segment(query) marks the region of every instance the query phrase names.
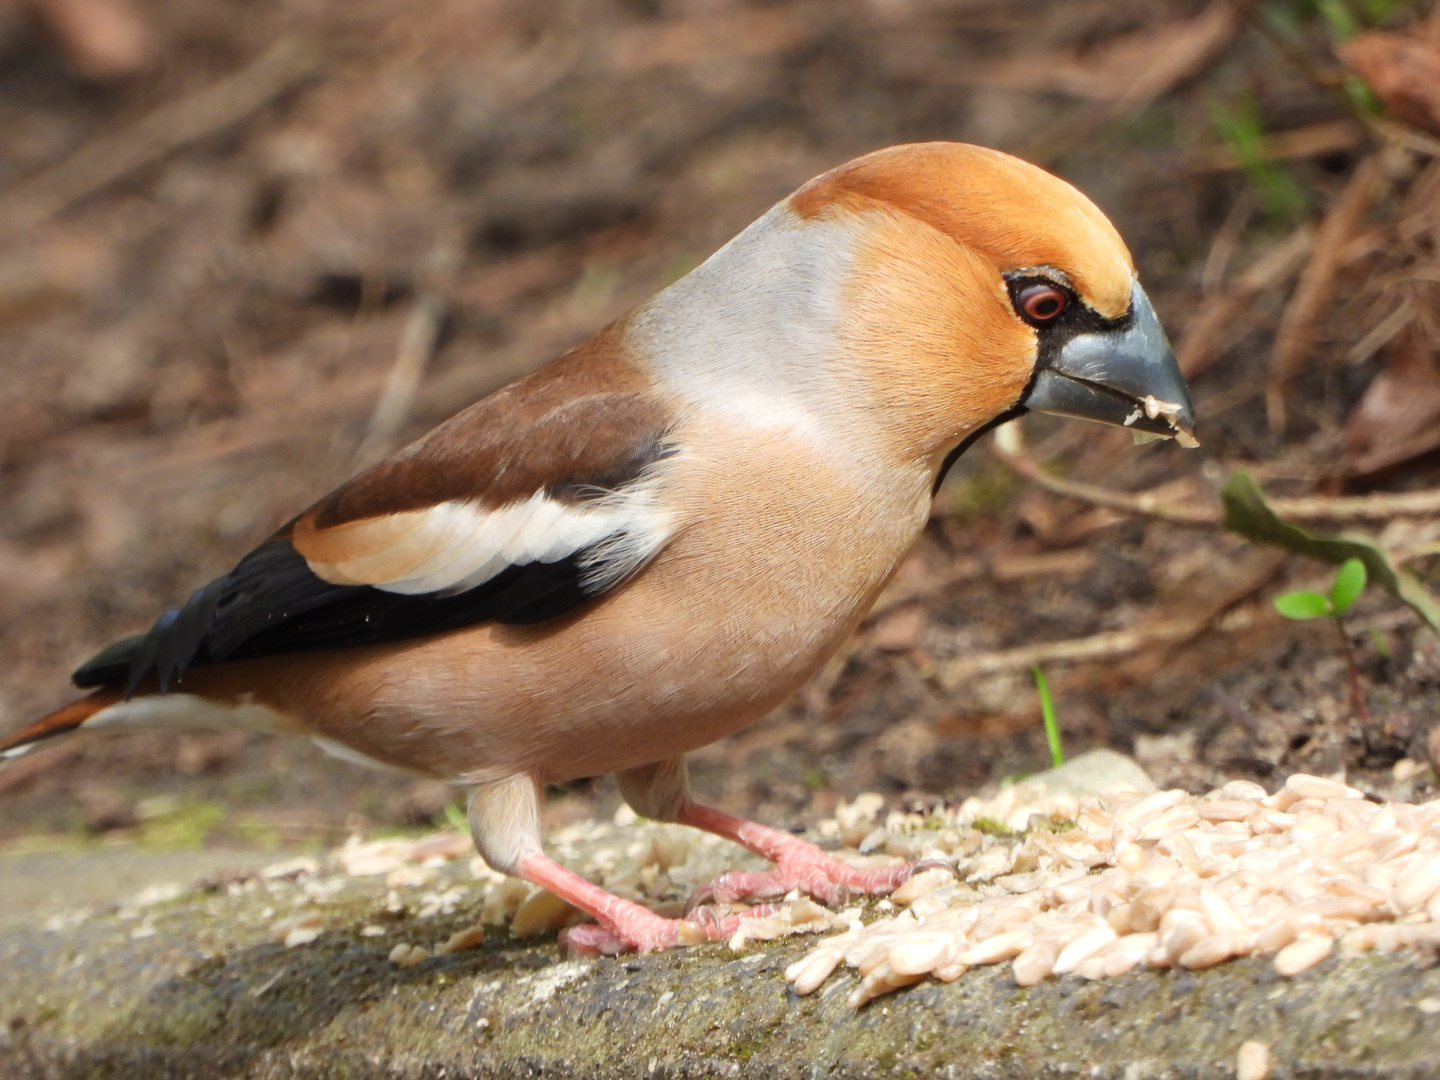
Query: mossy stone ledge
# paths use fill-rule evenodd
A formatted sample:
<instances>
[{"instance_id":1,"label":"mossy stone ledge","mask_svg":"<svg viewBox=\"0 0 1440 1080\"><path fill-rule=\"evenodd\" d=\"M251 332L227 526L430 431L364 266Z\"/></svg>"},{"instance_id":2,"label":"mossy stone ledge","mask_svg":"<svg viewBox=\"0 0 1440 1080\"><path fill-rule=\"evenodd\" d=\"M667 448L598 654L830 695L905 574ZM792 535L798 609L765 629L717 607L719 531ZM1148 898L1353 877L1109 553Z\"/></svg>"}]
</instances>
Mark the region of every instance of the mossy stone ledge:
<instances>
[{"instance_id":1,"label":"mossy stone ledge","mask_svg":"<svg viewBox=\"0 0 1440 1080\"><path fill-rule=\"evenodd\" d=\"M795 938L736 954L721 944L658 955L563 961L552 938L518 942L497 931L480 947L401 968L388 959L398 942L433 943L474 921L465 905L422 919L376 879L352 879L318 900L293 883L259 889L204 891L76 918L42 914L0 926L0 1075L10 1080L195 1077L295 1078L446 1077L774 1077L1114 1078L1118 1080L1234 1076L1237 1048L1248 1039L1270 1043L1274 1078L1429 1078L1440 1073L1440 970L1423 954L1336 956L1295 978L1283 979L1262 959L1241 960L1198 973L1141 971L1095 983L1068 976L1022 990L1006 966L972 970L950 985L926 982L853 1011L844 1002L855 976L835 977L812 997L797 997L783 978L784 967L806 951L811 939ZM275 927L309 912L320 933L311 942L286 947Z\"/></svg>"}]
</instances>

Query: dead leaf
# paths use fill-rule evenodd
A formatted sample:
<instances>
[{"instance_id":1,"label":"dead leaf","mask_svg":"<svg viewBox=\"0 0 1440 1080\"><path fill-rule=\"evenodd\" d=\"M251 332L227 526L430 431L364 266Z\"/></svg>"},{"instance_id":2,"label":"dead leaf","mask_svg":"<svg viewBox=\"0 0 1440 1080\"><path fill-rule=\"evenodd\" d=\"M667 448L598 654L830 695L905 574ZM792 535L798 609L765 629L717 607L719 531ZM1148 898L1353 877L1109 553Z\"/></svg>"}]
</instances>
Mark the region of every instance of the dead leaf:
<instances>
[{"instance_id":1,"label":"dead leaf","mask_svg":"<svg viewBox=\"0 0 1440 1080\"><path fill-rule=\"evenodd\" d=\"M1378 96L1395 119L1431 134L1440 135L1440 40L1432 36L1371 31L1359 35L1336 50L1338 55Z\"/></svg>"},{"instance_id":2,"label":"dead leaf","mask_svg":"<svg viewBox=\"0 0 1440 1080\"><path fill-rule=\"evenodd\" d=\"M128 0L31 0L36 14L53 32L73 64L85 75L98 79L117 78L133 74L149 66L155 58L157 51L155 37L148 24Z\"/></svg>"},{"instance_id":3,"label":"dead leaf","mask_svg":"<svg viewBox=\"0 0 1440 1080\"><path fill-rule=\"evenodd\" d=\"M1350 416L1346 431L1345 476L1365 476L1399 464L1440 447L1440 360L1434 344L1415 321L1411 321L1386 350L1387 365L1373 380Z\"/></svg>"}]
</instances>

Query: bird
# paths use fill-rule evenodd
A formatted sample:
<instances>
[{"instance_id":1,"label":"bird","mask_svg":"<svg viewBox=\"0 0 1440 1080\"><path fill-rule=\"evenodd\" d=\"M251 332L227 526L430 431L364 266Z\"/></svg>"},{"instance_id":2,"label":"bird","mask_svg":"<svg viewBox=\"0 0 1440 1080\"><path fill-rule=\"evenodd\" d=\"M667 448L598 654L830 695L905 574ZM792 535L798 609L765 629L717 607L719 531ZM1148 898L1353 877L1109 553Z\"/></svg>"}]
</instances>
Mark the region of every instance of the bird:
<instances>
[{"instance_id":1,"label":"bird","mask_svg":"<svg viewBox=\"0 0 1440 1080\"><path fill-rule=\"evenodd\" d=\"M0 742L4 760L58 736L101 729L210 728L302 734L340 757L466 787L473 844L489 866L547 889L595 919L564 931L580 954L657 950L729 936L742 916L723 904L783 897L796 887L825 902L893 891L915 867L852 868L803 838L698 802L689 789L684 755L764 717L804 683L855 629L919 536L946 471L984 433L1031 410L1088 419L1195 446L1193 408L1178 364L1119 232L1089 198L1055 175L993 148L931 141L872 151L814 178L758 218L693 271L548 364L484 397L310 506L144 633L115 642L75 670L73 684L88 693ZM544 785L607 774L638 815L715 832L765 857L773 869L724 874L702 890L706 904L673 919L604 890L544 854L538 809Z\"/></svg>"}]
</instances>

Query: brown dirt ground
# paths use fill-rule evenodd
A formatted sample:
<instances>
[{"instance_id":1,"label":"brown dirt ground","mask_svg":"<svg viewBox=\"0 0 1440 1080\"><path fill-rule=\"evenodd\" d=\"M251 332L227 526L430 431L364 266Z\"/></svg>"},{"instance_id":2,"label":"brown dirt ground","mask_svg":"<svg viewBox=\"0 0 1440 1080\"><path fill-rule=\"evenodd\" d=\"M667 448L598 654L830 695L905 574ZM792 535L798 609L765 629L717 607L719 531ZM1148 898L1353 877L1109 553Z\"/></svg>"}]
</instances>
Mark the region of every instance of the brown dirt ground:
<instances>
[{"instance_id":1,"label":"brown dirt ground","mask_svg":"<svg viewBox=\"0 0 1440 1080\"><path fill-rule=\"evenodd\" d=\"M1129 241L1150 293L1191 367L1204 448L1131 447L1124 433L1033 417L1026 424L1036 455L1081 480L1208 500L1236 464L1251 467L1273 493L1434 486L1436 461L1415 454L1359 475L1347 424L1368 383L1405 347L1435 355L1424 318L1365 356L1355 350L1405 296L1433 311L1440 175L1428 152L1389 147L1371 210L1344 240L1332 295L1305 325L1314 335L1287 390L1284 433L1267 423L1264 390L1277 325L1293 293L1294 269L1245 293L1245 276L1307 219L1321 220L1381 140L1355 123L1326 81L1336 64L1313 19L1293 39L1325 76L1314 80L1253 27L1191 0L1009 3L1004 0L802 0L749 5L718 0L453 0L443 5L155 0L143 13L159 59L124 78L95 81L45 28L37 4L0 10L0 730L68 700L67 672L110 639L139 630L357 467L371 412L422 297L442 288L448 311L402 432L379 441L391 448L589 334L689 268L808 176L879 145L936 138L984 142L1047 164L1097 199ZM1319 582L1316 564L1270 558L1226 533L1128 517L1048 494L1018 479L982 443L958 467L901 582L919 595L870 622L819 680L764 722L694 756L698 789L729 807L795 825L865 788L918 799L957 795L1047 761L1036 693L1023 670L943 688L934 673L951 657L1114 630L1232 600L1198 637L1104 662L1049 667L1069 749L1105 744L1133 753L1165 784L1347 770L1353 781L1389 792L1396 759L1424 757L1440 679L1440 645L1403 606L1372 590L1350 621L1375 721L1355 723L1334 638L1324 626L1284 623L1268 603L1288 582ZM357 772L301 744L222 734L107 737L38 751L0 776L0 843L56 834L260 844L329 841L348 828L417 824L444 809L446 790ZM1282 167L1309 201L1289 219L1257 209L1253 184L1224 160L1211 109L1252 94L1266 130L1315 136ZM556 819L614 804L603 781L554 793ZM1155 85L1141 85L1165 49L1211 33L1214 41ZM234 112L184 129L215 98ZM460 263L450 286L435 284L447 253ZM299 45L280 63L267 50L283 39ZM1403 26L1416 12L1399 3L1388 21ZM946 584L965 559L975 572Z\"/></svg>"}]
</instances>

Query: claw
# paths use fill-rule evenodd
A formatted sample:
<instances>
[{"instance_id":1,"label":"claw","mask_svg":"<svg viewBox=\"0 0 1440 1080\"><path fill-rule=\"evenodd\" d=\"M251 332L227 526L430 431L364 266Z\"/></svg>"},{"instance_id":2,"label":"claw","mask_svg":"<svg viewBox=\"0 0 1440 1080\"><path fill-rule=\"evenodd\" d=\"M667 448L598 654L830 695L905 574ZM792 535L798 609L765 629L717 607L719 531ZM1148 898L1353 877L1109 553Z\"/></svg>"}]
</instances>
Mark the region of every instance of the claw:
<instances>
[{"instance_id":1,"label":"claw","mask_svg":"<svg viewBox=\"0 0 1440 1080\"><path fill-rule=\"evenodd\" d=\"M948 861L940 859L924 859L911 864L911 877L923 870L938 869L949 872L958 880L963 880L963 876L957 866Z\"/></svg>"},{"instance_id":2,"label":"claw","mask_svg":"<svg viewBox=\"0 0 1440 1080\"><path fill-rule=\"evenodd\" d=\"M687 904L686 914L689 919L701 925L706 925L718 928L721 921L720 916L713 906L707 905L692 907Z\"/></svg>"},{"instance_id":3,"label":"claw","mask_svg":"<svg viewBox=\"0 0 1440 1080\"><path fill-rule=\"evenodd\" d=\"M700 911L710 909L711 903L715 898L712 880L699 887L686 901L684 913L688 919Z\"/></svg>"},{"instance_id":4,"label":"claw","mask_svg":"<svg viewBox=\"0 0 1440 1080\"><path fill-rule=\"evenodd\" d=\"M593 958L605 955L613 956L625 952L629 947L614 931L594 923L583 923L563 929L558 938L562 954L575 958Z\"/></svg>"}]
</instances>

